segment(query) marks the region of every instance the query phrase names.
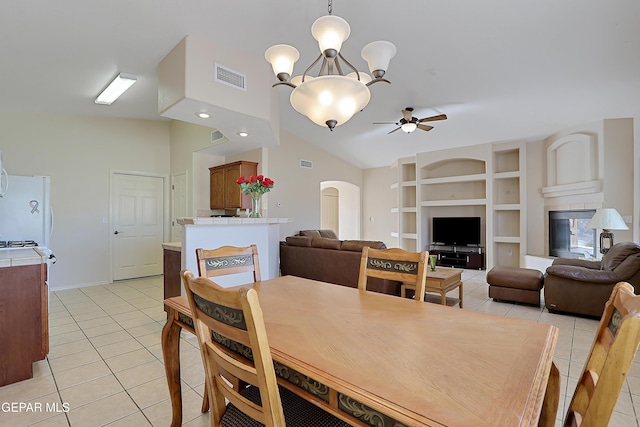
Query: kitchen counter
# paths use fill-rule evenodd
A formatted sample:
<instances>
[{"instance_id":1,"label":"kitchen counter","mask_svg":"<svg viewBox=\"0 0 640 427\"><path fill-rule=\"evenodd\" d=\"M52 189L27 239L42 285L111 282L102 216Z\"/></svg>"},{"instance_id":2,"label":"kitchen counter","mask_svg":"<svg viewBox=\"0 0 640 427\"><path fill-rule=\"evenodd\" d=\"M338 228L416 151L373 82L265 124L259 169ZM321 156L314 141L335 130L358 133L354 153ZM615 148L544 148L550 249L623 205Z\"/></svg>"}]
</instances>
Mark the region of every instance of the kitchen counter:
<instances>
[{"instance_id":1,"label":"kitchen counter","mask_svg":"<svg viewBox=\"0 0 640 427\"><path fill-rule=\"evenodd\" d=\"M274 224L287 223L293 220L289 218L261 218L239 217L182 217L177 219L178 224L183 225L237 225L260 224Z\"/></svg>"},{"instance_id":2,"label":"kitchen counter","mask_svg":"<svg viewBox=\"0 0 640 427\"><path fill-rule=\"evenodd\" d=\"M23 266L28 265L41 264L46 262L47 256L36 248L34 247L20 247L16 248L6 248L0 250L0 268L7 267Z\"/></svg>"},{"instance_id":3,"label":"kitchen counter","mask_svg":"<svg viewBox=\"0 0 640 427\"><path fill-rule=\"evenodd\" d=\"M177 252L181 252L182 244L181 242L166 242L162 244L163 249Z\"/></svg>"}]
</instances>

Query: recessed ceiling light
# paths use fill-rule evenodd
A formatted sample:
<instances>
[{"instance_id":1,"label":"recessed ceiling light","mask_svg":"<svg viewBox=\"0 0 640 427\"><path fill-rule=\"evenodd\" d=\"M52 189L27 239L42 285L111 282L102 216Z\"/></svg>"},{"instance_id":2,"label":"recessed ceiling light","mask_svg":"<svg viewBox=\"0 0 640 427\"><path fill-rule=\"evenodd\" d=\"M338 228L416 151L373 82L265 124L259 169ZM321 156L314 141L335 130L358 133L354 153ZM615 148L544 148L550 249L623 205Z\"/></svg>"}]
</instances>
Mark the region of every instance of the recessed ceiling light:
<instances>
[{"instance_id":1,"label":"recessed ceiling light","mask_svg":"<svg viewBox=\"0 0 640 427\"><path fill-rule=\"evenodd\" d=\"M200 118L206 119L211 117L212 116L208 113L204 112L198 112L194 114Z\"/></svg>"},{"instance_id":2,"label":"recessed ceiling light","mask_svg":"<svg viewBox=\"0 0 640 427\"><path fill-rule=\"evenodd\" d=\"M249 133L242 131L244 132L238 132L238 135L242 137L246 137L250 134Z\"/></svg>"}]
</instances>

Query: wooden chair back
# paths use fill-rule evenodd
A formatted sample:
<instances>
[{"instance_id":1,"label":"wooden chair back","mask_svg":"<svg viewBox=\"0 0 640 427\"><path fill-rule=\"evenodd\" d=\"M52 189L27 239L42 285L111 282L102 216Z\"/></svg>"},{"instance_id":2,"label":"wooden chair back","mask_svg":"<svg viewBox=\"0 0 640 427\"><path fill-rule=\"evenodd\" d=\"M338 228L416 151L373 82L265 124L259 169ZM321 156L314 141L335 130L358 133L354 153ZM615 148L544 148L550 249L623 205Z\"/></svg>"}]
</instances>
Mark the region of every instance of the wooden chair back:
<instances>
[{"instance_id":1,"label":"wooden chair back","mask_svg":"<svg viewBox=\"0 0 640 427\"><path fill-rule=\"evenodd\" d=\"M280 427L285 425L281 401L263 318L256 291L251 288L230 289L221 287L206 277L195 278L191 272L183 270L182 275L187 296L193 313L195 328L205 369L206 379L213 419L212 425L219 426L226 409L225 398L242 412L268 427ZM262 406L257 405L246 398L236 389L229 385L223 375L225 371L243 381L259 388Z\"/></svg>"},{"instance_id":2,"label":"wooden chair back","mask_svg":"<svg viewBox=\"0 0 640 427\"><path fill-rule=\"evenodd\" d=\"M394 280L415 285L415 300L424 302L424 298L426 282L428 252L424 251L415 253L406 251L398 248L386 249L373 249L369 247L363 247L358 284L358 288L365 291L367 287L367 279L370 277L383 279Z\"/></svg>"},{"instance_id":3,"label":"wooden chair back","mask_svg":"<svg viewBox=\"0 0 640 427\"><path fill-rule=\"evenodd\" d=\"M615 286L605 307L595 339L565 418L565 426L607 426L640 342L640 296L635 296L633 287L628 283L620 282Z\"/></svg>"},{"instance_id":4,"label":"wooden chair back","mask_svg":"<svg viewBox=\"0 0 640 427\"><path fill-rule=\"evenodd\" d=\"M200 248L196 249L196 254L198 265L198 272L200 277L211 277L248 272L253 272L254 283L261 280L257 248L256 244L245 247L223 246L219 248L211 250L207 250Z\"/></svg>"}]
</instances>

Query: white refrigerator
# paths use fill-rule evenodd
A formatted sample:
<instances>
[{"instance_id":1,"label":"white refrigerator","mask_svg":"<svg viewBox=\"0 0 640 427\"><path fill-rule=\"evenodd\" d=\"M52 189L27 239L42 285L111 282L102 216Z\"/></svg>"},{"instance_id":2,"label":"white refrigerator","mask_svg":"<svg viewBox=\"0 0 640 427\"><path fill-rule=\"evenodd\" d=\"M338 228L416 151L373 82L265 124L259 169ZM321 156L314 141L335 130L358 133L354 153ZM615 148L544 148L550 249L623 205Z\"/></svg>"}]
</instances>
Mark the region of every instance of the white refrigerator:
<instances>
[{"instance_id":1,"label":"white refrigerator","mask_svg":"<svg viewBox=\"0 0 640 427\"><path fill-rule=\"evenodd\" d=\"M53 224L53 216L50 203L50 176L18 176L8 175L8 185L6 191L0 199L0 242L23 241L35 241L39 247L50 249L49 245Z\"/></svg>"}]
</instances>

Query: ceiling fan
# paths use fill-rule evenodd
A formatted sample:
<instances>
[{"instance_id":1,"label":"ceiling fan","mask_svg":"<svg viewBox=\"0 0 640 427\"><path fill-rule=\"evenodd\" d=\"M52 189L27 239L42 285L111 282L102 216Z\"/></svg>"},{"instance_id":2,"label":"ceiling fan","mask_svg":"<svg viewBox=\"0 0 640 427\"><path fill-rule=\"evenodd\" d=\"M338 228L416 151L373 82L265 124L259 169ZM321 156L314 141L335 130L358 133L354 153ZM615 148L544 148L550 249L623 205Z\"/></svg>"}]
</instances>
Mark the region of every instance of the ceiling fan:
<instances>
[{"instance_id":1,"label":"ceiling fan","mask_svg":"<svg viewBox=\"0 0 640 427\"><path fill-rule=\"evenodd\" d=\"M403 118L401 118L399 122L375 122L372 124L394 124L399 126L387 133L390 134L401 129L407 133L411 133L416 129L420 129L426 131L433 129L433 126L421 124L423 123L442 120L446 120L447 116L444 114L418 119L412 115L414 108L408 107L402 110Z\"/></svg>"}]
</instances>

